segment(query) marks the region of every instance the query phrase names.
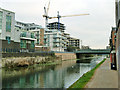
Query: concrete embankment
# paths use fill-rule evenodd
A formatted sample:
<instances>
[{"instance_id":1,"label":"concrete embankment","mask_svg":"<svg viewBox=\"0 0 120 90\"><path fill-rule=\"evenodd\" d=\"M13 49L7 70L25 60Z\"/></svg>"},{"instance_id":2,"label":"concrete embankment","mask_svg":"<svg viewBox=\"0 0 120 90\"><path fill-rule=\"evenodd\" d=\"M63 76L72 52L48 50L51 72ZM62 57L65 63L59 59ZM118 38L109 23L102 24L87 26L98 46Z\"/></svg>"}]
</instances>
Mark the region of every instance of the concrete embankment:
<instances>
[{"instance_id":1,"label":"concrete embankment","mask_svg":"<svg viewBox=\"0 0 120 90\"><path fill-rule=\"evenodd\" d=\"M72 60L77 59L76 54L74 53L69 53L71 52L65 53L60 52L62 53L57 52L59 53L55 53L55 55L62 58L62 60Z\"/></svg>"}]
</instances>

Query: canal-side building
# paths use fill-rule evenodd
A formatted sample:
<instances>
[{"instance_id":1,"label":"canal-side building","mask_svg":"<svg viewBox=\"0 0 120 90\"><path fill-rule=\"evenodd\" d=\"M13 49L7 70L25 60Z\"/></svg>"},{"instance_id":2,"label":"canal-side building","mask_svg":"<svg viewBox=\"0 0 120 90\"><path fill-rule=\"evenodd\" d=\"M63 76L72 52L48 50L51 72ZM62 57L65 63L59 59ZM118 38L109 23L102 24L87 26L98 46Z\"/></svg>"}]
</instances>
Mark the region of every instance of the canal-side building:
<instances>
[{"instance_id":1,"label":"canal-side building","mask_svg":"<svg viewBox=\"0 0 120 90\"><path fill-rule=\"evenodd\" d=\"M22 28L23 26L22 27L18 26L17 25L15 19L15 14L14 12L3 9L0 8L0 39L2 42L2 49L1 47L2 52L29 52L34 51L34 44L35 38L34 33L32 33L28 31L25 30L25 28Z\"/></svg>"},{"instance_id":2,"label":"canal-side building","mask_svg":"<svg viewBox=\"0 0 120 90\"><path fill-rule=\"evenodd\" d=\"M58 25L58 22L51 22L53 23L48 23L47 28L50 30L58 30L58 29L62 32L66 31L65 30L65 28L64 24L60 23Z\"/></svg>"},{"instance_id":3,"label":"canal-side building","mask_svg":"<svg viewBox=\"0 0 120 90\"><path fill-rule=\"evenodd\" d=\"M45 45L46 46L50 47L50 50L53 51L62 51L62 52L66 51L67 47L67 42L68 44L67 40L68 42L67 38L64 33L65 29L65 28L64 24L60 23L58 25L58 22L51 22L53 23L48 23L46 31L45 30L45 35L44 39Z\"/></svg>"},{"instance_id":4,"label":"canal-side building","mask_svg":"<svg viewBox=\"0 0 120 90\"><path fill-rule=\"evenodd\" d=\"M44 42L45 46L50 47L50 50L53 51L60 51L64 52L64 50L65 48L63 44L64 42L63 38L65 37L62 36L62 32L61 32L57 30L52 30L46 29L45 31L44 38Z\"/></svg>"},{"instance_id":5,"label":"canal-side building","mask_svg":"<svg viewBox=\"0 0 120 90\"><path fill-rule=\"evenodd\" d=\"M35 46L35 50L38 51L42 51L47 50L45 46L44 48L44 27L43 29L41 25L39 25L32 23L25 23L18 21L16 21L16 26L23 30L32 34L34 34L35 41L34 42Z\"/></svg>"},{"instance_id":6,"label":"canal-side building","mask_svg":"<svg viewBox=\"0 0 120 90\"><path fill-rule=\"evenodd\" d=\"M74 46L72 47L80 48L80 40L76 38L70 37L66 38L69 40L69 46Z\"/></svg>"},{"instance_id":7,"label":"canal-side building","mask_svg":"<svg viewBox=\"0 0 120 90\"><path fill-rule=\"evenodd\" d=\"M15 27L15 37L16 37L15 41L19 43L19 46L20 52L34 52L35 50L35 41L36 41L34 33L30 32L31 31L22 30L18 27Z\"/></svg>"},{"instance_id":8,"label":"canal-side building","mask_svg":"<svg viewBox=\"0 0 120 90\"><path fill-rule=\"evenodd\" d=\"M10 52L19 51L19 44L20 43L16 42L15 38L16 40L15 35L15 13L11 11L10 11L0 8L0 40L2 40L2 49L0 49L4 52Z\"/></svg>"}]
</instances>

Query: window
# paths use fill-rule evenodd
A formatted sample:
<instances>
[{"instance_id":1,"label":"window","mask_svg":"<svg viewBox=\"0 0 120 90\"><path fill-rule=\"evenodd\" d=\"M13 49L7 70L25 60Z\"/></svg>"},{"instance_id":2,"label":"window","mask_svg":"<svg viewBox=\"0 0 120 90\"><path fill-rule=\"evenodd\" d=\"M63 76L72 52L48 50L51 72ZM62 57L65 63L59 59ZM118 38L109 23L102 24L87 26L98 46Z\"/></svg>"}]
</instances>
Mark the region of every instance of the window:
<instances>
[{"instance_id":1,"label":"window","mask_svg":"<svg viewBox=\"0 0 120 90\"><path fill-rule=\"evenodd\" d=\"M6 36L6 40L8 41L8 44L10 44L10 37Z\"/></svg>"},{"instance_id":2,"label":"window","mask_svg":"<svg viewBox=\"0 0 120 90\"><path fill-rule=\"evenodd\" d=\"M11 16L7 15L6 16L6 32L11 32Z\"/></svg>"},{"instance_id":3,"label":"window","mask_svg":"<svg viewBox=\"0 0 120 90\"><path fill-rule=\"evenodd\" d=\"M39 44L39 39L37 39L37 44Z\"/></svg>"},{"instance_id":4,"label":"window","mask_svg":"<svg viewBox=\"0 0 120 90\"><path fill-rule=\"evenodd\" d=\"M22 32L21 35L21 37L26 37L26 32Z\"/></svg>"},{"instance_id":5,"label":"window","mask_svg":"<svg viewBox=\"0 0 120 90\"><path fill-rule=\"evenodd\" d=\"M34 38L34 33L31 33L31 38Z\"/></svg>"},{"instance_id":6,"label":"window","mask_svg":"<svg viewBox=\"0 0 120 90\"><path fill-rule=\"evenodd\" d=\"M26 40L21 40L20 45L21 48L26 48Z\"/></svg>"},{"instance_id":7,"label":"window","mask_svg":"<svg viewBox=\"0 0 120 90\"><path fill-rule=\"evenodd\" d=\"M31 41L31 48L34 48L34 41Z\"/></svg>"},{"instance_id":8,"label":"window","mask_svg":"<svg viewBox=\"0 0 120 90\"><path fill-rule=\"evenodd\" d=\"M0 12L0 32L2 29L2 20L3 12Z\"/></svg>"}]
</instances>

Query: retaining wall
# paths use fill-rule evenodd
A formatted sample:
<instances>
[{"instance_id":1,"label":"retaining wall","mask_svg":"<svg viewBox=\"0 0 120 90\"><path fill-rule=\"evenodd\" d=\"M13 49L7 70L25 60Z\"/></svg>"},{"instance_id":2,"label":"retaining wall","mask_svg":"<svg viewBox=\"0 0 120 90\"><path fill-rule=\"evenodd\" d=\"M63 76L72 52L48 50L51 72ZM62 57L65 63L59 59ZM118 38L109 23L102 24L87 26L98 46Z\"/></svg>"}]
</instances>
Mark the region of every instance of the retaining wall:
<instances>
[{"instance_id":1,"label":"retaining wall","mask_svg":"<svg viewBox=\"0 0 120 90\"><path fill-rule=\"evenodd\" d=\"M62 60L70 60L77 59L76 54L74 53L66 53L68 52L64 53L58 53L60 52L56 53L55 54L55 55L62 58Z\"/></svg>"}]
</instances>

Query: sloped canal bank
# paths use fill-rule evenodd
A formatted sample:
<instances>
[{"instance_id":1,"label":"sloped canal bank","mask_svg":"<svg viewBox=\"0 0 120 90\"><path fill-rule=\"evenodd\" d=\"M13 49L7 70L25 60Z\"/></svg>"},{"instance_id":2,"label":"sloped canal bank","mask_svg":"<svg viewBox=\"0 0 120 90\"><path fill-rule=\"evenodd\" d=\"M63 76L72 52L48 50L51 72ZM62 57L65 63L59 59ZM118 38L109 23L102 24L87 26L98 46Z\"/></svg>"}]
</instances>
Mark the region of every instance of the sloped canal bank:
<instances>
[{"instance_id":1,"label":"sloped canal bank","mask_svg":"<svg viewBox=\"0 0 120 90\"><path fill-rule=\"evenodd\" d=\"M92 59L91 63L76 63L76 60L73 60L63 61L62 64L56 65L47 66L47 65L43 67L38 67L32 68L26 69L28 68L23 69L25 68L18 70L8 70L10 69L4 70L3 68L2 73L3 71L2 76L3 76L2 83L2 87L5 88L68 88L70 86L76 81L85 73L89 71L96 66L96 64L102 60L104 59L102 57L98 57L93 59ZM14 75L12 76L9 74L12 74L17 71L22 74L18 75ZM25 72L26 70L27 72L27 73Z\"/></svg>"}]
</instances>

